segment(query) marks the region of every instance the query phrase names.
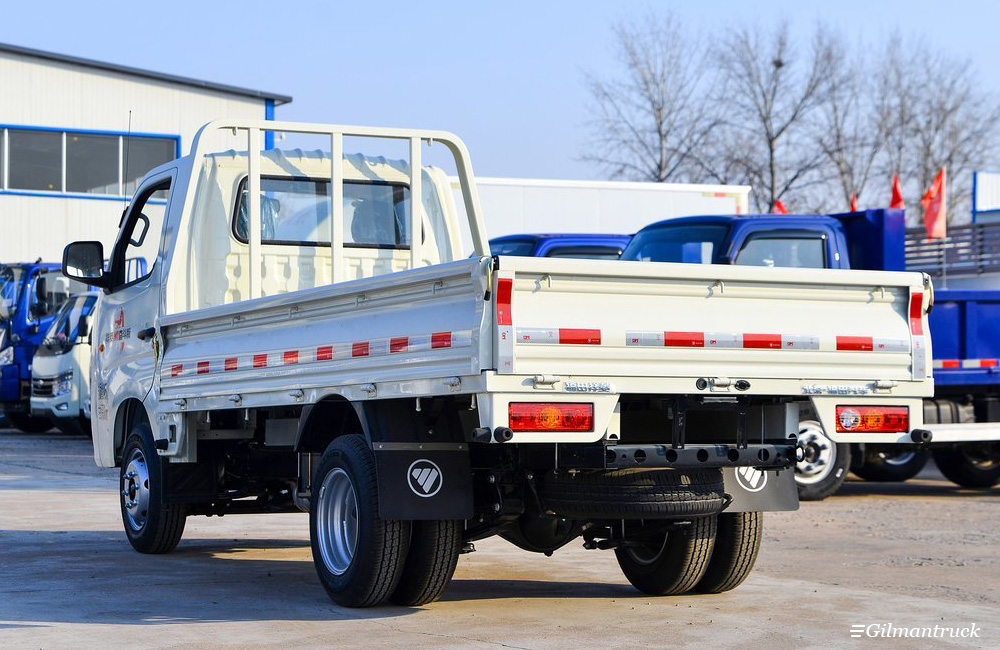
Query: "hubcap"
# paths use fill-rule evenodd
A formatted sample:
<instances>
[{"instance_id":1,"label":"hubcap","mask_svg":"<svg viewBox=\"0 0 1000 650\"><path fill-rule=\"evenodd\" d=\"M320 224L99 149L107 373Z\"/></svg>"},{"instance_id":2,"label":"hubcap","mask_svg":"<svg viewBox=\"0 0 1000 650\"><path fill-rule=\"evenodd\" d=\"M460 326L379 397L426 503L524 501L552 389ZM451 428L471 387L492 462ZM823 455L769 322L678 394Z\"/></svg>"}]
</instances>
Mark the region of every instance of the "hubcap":
<instances>
[{"instance_id":1,"label":"hubcap","mask_svg":"<svg viewBox=\"0 0 1000 650\"><path fill-rule=\"evenodd\" d=\"M797 482L801 484L816 484L827 478L832 471L835 464L837 453L835 443L827 437L821 427L813 423L801 423L797 444L803 451L803 460L797 462L795 468L795 477Z\"/></svg>"},{"instance_id":2,"label":"hubcap","mask_svg":"<svg viewBox=\"0 0 1000 650\"><path fill-rule=\"evenodd\" d=\"M148 467L143 452L139 449L135 449L130 455L121 479L121 489L122 503L129 527L136 532L141 531L147 520L150 498L150 484Z\"/></svg>"},{"instance_id":3,"label":"hubcap","mask_svg":"<svg viewBox=\"0 0 1000 650\"><path fill-rule=\"evenodd\" d=\"M336 575L341 575L349 569L355 553L358 537L358 513L356 493L349 475L342 468L336 468L325 477L320 488L317 504L317 530L320 553L327 570Z\"/></svg>"}]
</instances>

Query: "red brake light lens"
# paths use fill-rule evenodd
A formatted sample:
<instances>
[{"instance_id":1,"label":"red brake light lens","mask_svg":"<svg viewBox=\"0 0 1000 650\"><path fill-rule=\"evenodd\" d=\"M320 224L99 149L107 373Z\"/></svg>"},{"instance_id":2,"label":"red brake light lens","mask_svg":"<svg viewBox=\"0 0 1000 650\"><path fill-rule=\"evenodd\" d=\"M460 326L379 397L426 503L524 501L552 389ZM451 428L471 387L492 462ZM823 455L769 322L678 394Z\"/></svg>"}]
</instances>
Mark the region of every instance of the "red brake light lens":
<instances>
[{"instance_id":1,"label":"red brake light lens","mask_svg":"<svg viewBox=\"0 0 1000 650\"><path fill-rule=\"evenodd\" d=\"M837 432L846 433L904 433L909 431L909 412L908 407L894 406L850 406L836 406Z\"/></svg>"},{"instance_id":2,"label":"red brake light lens","mask_svg":"<svg viewBox=\"0 0 1000 650\"><path fill-rule=\"evenodd\" d=\"M513 431L532 432L564 431L571 432L588 432L594 430L594 405L590 403L519 403L511 402L509 406L509 426Z\"/></svg>"}]
</instances>

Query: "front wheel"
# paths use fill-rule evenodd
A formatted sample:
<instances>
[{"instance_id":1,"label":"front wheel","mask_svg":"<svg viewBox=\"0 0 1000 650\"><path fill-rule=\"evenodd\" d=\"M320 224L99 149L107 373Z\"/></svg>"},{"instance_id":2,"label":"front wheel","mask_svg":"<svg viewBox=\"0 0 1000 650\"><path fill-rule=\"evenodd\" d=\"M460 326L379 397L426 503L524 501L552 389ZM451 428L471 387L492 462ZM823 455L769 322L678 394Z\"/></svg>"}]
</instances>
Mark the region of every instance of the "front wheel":
<instances>
[{"instance_id":1,"label":"front wheel","mask_svg":"<svg viewBox=\"0 0 1000 650\"><path fill-rule=\"evenodd\" d=\"M152 434L148 424L134 426L125 444L120 474L120 501L122 517L126 534L130 543L136 551L148 554L160 554L172 551L177 545L182 537L186 519L185 505L166 503L164 499L164 465L154 448Z\"/></svg>"},{"instance_id":2,"label":"front wheel","mask_svg":"<svg viewBox=\"0 0 1000 650\"><path fill-rule=\"evenodd\" d=\"M826 434L820 422L813 420L805 420L800 423L797 444L802 451L802 460L797 462L795 468L795 479L800 499L804 501L823 500L837 491L846 478L851 460L851 445L834 443Z\"/></svg>"},{"instance_id":3,"label":"front wheel","mask_svg":"<svg viewBox=\"0 0 1000 650\"><path fill-rule=\"evenodd\" d=\"M53 422L47 417L32 416L24 413L6 413L7 418L16 428L25 433L40 433L48 431L53 428Z\"/></svg>"},{"instance_id":4,"label":"front wheel","mask_svg":"<svg viewBox=\"0 0 1000 650\"><path fill-rule=\"evenodd\" d=\"M865 445L864 464L853 472L865 481L882 482L902 482L914 477L923 469L930 457L929 451L900 445Z\"/></svg>"},{"instance_id":5,"label":"front wheel","mask_svg":"<svg viewBox=\"0 0 1000 650\"><path fill-rule=\"evenodd\" d=\"M313 559L320 581L333 601L344 607L368 607L381 604L393 593L400 581L410 537L410 522L381 519L378 513L378 491L374 456L361 435L347 435L335 439L324 452L313 485L313 493L310 511L310 535Z\"/></svg>"},{"instance_id":6,"label":"front wheel","mask_svg":"<svg viewBox=\"0 0 1000 650\"><path fill-rule=\"evenodd\" d=\"M671 531L651 536L642 542L616 549L615 553L621 569L631 584L644 593L655 596L680 594L692 590L706 573L711 555L716 533L716 516L694 518L688 524Z\"/></svg>"},{"instance_id":7,"label":"front wheel","mask_svg":"<svg viewBox=\"0 0 1000 650\"><path fill-rule=\"evenodd\" d=\"M935 462L940 471L951 481L961 486L971 488L989 488L1000 482L1000 443L993 442L968 443L934 449L933 454Z\"/></svg>"}]
</instances>

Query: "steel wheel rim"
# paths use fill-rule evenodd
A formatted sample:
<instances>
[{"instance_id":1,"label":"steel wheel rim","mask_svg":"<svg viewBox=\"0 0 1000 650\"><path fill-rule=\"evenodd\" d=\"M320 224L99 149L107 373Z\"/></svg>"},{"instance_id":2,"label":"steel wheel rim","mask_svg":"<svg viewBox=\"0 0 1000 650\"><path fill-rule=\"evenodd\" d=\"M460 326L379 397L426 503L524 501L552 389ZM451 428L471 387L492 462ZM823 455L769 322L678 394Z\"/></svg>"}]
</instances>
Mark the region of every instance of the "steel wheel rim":
<instances>
[{"instance_id":1,"label":"steel wheel rim","mask_svg":"<svg viewBox=\"0 0 1000 650\"><path fill-rule=\"evenodd\" d=\"M1000 445L993 443L988 443L980 447L973 445L960 447L960 452L968 463L978 470L989 471L1000 465Z\"/></svg>"},{"instance_id":2,"label":"steel wheel rim","mask_svg":"<svg viewBox=\"0 0 1000 650\"><path fill-rule=\"evenodd\" d=\"M317 532L320 554L326 569L335 575L342 575L350 568L356 549L358 538L358 513L356 493L349 475L342 468L336 468L325 477L319 491L317 507Z\"/></svg>"},{"instance_id":3,"label":"steel wheel rim","mask_svg":"<svg viewBox=\"0 0 1000 650\"><path fill-rule=\"evenodd\" d=\"M821 427L811 424L801 424L796 445L803 450L803 460L797 462L795 468L795 479L800 484L816 484L826 479L832 473L837 457L836 444L826 436Z\"/></svg>"},{"instance_id":4,"label":"steel wheel rim","mask_svg":"<svg viewBox=\"0 0 1000 650\"><path fill-rule=\"evenodd\" d=\"M127 523L133 531L138 532L143 529L147 521L150 499L150 483L148 465L142 450L137 448L130 455L121 479L121 488L122 504L126 517Z\"/></svg>"},{"instance_id":5,"label":"steel wheel rim","mask_svg":"<svg viewBox=\"0 0 1000 650\"><path fill-rule=\"evenodd\" d=\"M664 533L658 546L654 540L649 546L645 544L627 547L627 551L632 560L637 564L643 566L648 566L654 564L661 556L666 548L668 533Z\"/></svg>"}]
</instances>

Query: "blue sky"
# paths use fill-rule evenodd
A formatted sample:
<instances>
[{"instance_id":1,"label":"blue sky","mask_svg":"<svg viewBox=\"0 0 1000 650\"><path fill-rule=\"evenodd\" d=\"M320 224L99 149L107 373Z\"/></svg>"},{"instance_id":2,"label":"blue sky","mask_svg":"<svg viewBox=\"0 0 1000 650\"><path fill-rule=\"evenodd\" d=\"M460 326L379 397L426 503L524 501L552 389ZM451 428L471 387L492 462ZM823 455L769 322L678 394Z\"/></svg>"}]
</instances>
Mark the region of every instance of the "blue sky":
<instances>
[{"instance_id":1,"label":"blue sky","mask_svg":"<svg viewBox=\"0 0 1000 650\"><path fill-rule=\"evenodd\" d=\"M161 3L51 1L40 3L6 3L0 28L0 41L291 95L295 102L278 109L278 119L448 129L461 135L469 145L478 175L565 178L598 178L601 171L578 160L587 145L588 97L583 81L585 71L611 75L616 69L611 24L654 8L669 8L686 24L712 38L724 38L727 26L746 24L768 25L785 20L805 39L818 20L872 43L893 33L919 35L952 54L971 59L989 91L1000 89L995 30L1000 21L1000 4L954 0L946 3L925 1L843 0L838 2L770 1L572 2L426 2L222 2L178 0Z\"/></svg>"}]
</instances>

